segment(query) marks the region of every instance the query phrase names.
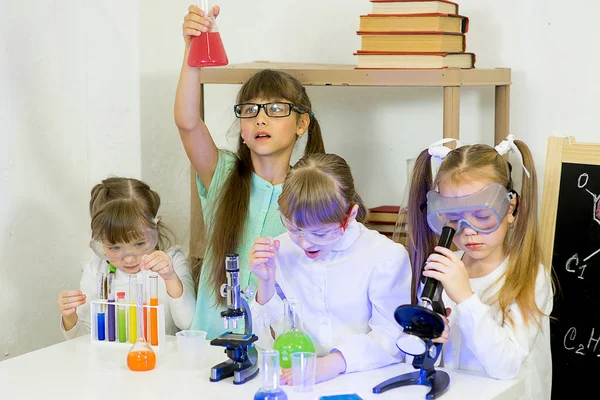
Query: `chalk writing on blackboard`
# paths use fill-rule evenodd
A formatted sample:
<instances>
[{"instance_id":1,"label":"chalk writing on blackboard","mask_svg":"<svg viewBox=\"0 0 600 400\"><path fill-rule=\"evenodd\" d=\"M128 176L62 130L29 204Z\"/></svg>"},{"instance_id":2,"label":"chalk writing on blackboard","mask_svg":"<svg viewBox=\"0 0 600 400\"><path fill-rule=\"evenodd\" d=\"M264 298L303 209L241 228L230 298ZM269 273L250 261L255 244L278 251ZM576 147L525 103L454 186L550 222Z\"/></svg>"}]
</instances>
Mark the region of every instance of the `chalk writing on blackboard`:
<instances>
[{"instance_id":1,"label":"chalk writing on blackboard","mask_svg":"<svg viewBox=\"0 0 600 400\"><path fill-rule=\"evenodd\" d=\"M588 338L584 336L584 342L587 338L587 344L579 342L578 344L577 329L574 327L570 327L567 331L564 337L563 342L564 348L569 351L572 351L576 354L581 355L585 355L589 353L596 354L597 357L600 357L600 352L597 352L600 341L600 333L596 333L593 327L590 334Z\"/></svg>"},{"instance_id":2,"label":"chalk writing on blackboard","mask_svg":"<svg viewBox=\"0 0 600 400\"><path fill-rule=\"evenodd\" d=\"M595 194L585 187L587 186L589 179L588 173L582 173L578 179L578 188L586 190L593 198L592 208L592 218L600 225L600 195ZM572 273L576 274L578 279L584 279L584 274L587 264L580 265L579 255L576 253L568 259L566 263L566 271ZM582 262L585 263L594 256L600 252L600 248L596 251L584 258ZM569 334L570 330L566 333Z\"/></svg>"},{"instance_id":3,"label":"chalk writing on blackboard","mask_svg":"<svg viewBox=\"0 0 600 400\"><path fill-rule=\"evenodd\" d=\"M588 189L584 189L593 197L592 213L593 219L600 225L600 195L595 194ZM589 180L589 177L587 173L582 173L578 179L578 188L585 188Z\"/></svg>"}]
</instances>

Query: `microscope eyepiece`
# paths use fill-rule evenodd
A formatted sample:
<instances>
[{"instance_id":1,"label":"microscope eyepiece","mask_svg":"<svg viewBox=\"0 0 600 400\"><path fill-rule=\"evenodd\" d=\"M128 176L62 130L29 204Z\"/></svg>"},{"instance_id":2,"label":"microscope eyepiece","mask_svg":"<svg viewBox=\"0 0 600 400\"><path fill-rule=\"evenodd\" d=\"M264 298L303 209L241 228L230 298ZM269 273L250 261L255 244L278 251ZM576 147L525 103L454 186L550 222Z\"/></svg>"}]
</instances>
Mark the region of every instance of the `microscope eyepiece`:
<instances>
[{"instance_id":1,"label":"microscope eyepiece","mask_svg":"<svg viewBox=\"0 0 600 400\"><path fill-rule=\"evenodd\" d=\"M224 257L226 258L225 263L226 271L233 272L238 272L239 270L238 255L237 253L229 253Z\"/></svg>"}]
</instances>

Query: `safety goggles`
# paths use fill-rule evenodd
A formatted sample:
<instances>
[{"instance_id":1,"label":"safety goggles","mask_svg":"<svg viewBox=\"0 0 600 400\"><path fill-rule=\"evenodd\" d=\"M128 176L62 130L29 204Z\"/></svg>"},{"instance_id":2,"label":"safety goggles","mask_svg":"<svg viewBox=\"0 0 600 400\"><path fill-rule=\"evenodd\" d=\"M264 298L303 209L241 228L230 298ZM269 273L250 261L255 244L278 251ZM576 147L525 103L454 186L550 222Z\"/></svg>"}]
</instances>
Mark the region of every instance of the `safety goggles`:
<instances>
[{"instance_id":1,"label":"safety goggles","mask_svg":"<svg viewBox=\"0 0 600 400\"><path fill-rule=\"evenodd\" d=\"M349 213L343 223L339 228L326 231L320 231L317 229L312 231L302 230L294 225L281 214L280 214L282 222L288 231L289 235L298 239L303 238L313 244L318 245L325 246L333 243L343 236L348 224L350 213Z\"/></svg>"},{"instance_id":2,"label":"safety goggles","mask_svg":"<svg viewBox=\"0 0 600 400\"><path fill-rule=\"evenodd\" d=\"M140 231L141 237L134 241L127 243L108 244L98 239L92 239L90 242L90 246L96 255L103 259L111 262L121 260L129 256L139 257L150 253L155 250L158 243L158 234L156 230L152 229Z\"/></svg>"},{"instance_id":3,"label":"safety goggles","mask_svg":"<svg viewBox=\"0 0 600 400\"><path fill-rule=\"evenodd\" d=\"M507 213L512 199L517 195L513 190L509 191L502 185L498 183L491 183L479 191L466 196L454 197L444 197L434 190L427 192L427 221L430 228L439 235L444 226L451 226L458 232L467 227L483 234L494 232L500 225Z\"/></svg>"}]
</instances>

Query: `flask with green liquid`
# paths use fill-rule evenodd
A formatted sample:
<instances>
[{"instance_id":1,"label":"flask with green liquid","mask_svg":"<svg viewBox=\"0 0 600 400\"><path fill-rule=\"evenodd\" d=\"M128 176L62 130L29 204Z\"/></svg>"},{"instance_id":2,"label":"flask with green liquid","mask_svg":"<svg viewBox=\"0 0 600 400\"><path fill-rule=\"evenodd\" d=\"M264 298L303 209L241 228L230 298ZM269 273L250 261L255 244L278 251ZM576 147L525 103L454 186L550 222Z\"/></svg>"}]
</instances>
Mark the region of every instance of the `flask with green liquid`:
<instances>
[{"instance_id":1,"label":"flask with green liquid","mask_svg":"<svg viewBox=\"0 0 600 400\"><path fill-rule=\"evenodd\" d=\"M314 343L310 335L303 331L302 324L302 304L300 300L296 299L286 299L284 302L284 326L287 330L276 338L273 349L279 351L281 368L291 368L291 354L298 352L315 352Z\"/></svg>"}]
</instances>

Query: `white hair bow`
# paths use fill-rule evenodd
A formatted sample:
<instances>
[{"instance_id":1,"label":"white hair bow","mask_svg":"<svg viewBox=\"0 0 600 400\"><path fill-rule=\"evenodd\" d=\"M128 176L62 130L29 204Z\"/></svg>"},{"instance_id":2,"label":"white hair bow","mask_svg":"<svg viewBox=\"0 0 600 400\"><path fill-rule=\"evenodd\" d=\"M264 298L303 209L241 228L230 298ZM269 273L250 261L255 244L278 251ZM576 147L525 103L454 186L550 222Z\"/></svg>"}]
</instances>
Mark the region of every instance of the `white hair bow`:
<instances>
[{"instance_id":1,"label":"white hair bow","mask_svg":"<svg viewBox=\"0 0 600 400\"><path fill-rule=\"evenodd\" d=\"M457 144L456 147L460 147L460 140L453 138L446 138L435 142L429 146L428 150L428 154L433 158L437 160L439 165L444 160L447 155L452 149L444 145L444 144L455 140Z\"/></svg>"},{"instance_id":2,"label":"white hair bow","mask_svg":"<svg viewBox=\"0 0 600 400\"><path fill-rule=\"evenodd\" d=\"M501 142L495 147L496 151L502 156L508 154L511 150L514 151L518 158L524 171L528 178L530 178L530 173L524 165L523 158L521 153L518 148L514 142L514 137L511 133Z\"/></svg>"}]
</instances>

